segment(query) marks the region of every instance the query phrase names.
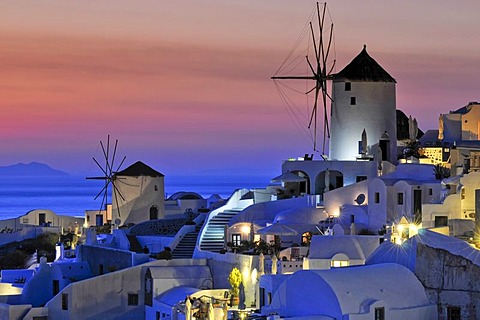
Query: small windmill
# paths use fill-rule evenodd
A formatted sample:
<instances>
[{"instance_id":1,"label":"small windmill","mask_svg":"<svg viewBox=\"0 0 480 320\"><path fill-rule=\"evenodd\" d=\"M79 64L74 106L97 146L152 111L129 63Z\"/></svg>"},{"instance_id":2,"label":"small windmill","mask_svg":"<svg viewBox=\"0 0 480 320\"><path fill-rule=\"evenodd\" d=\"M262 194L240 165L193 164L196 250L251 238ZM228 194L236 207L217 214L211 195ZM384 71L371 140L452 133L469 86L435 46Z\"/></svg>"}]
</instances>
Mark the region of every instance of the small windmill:
<instances>
[{"instance_id":1,"label":"small windmill","mask_svg":"<svg viewBox=\"0 0 480 320\"><path fill-rule=\"evenodd\" d=\"M102 165L93 157L94 161L101 170L104 176L91 177L87 177L86 179L93 180L104 180L104 185L100 192L95 196L94 201L102 195L102 200L100 208L100 212L107 205L108 199L108 195L109 187L111 187L112 193L112 200L115 193L115 197L118 213L118 217L120 217L120 211L118 203L118 196L125 202L125 199L117 187L114 182L117 179L116 174L125 161L126 157L125 155L118 165L114 170L117 149L118 143L118 139L116 140L114 145L113 150L111 150L110 141L110 137L111 136L107 135L107 139L106 146L100 140L100 146L101 146L104 159L104 165ZM119 225L122 221L115 221L115 225Z\"/></svg>"},{"instance_id":2,"label":"small windmill","mask_svg":"<svg viewBox=\"0 0 480 320\"><path fill-rule=\"evenodd\" d=\"M326 18L327 8L325 2L321 7L317 1L316 8L316 14L311 18L317 20L318 33L316 33L312 22L309 23L309 32L314 50L313 55L313 59L310 59L308 53L305 57L309 74L303 75L292 75L282 76L278 74L286 68L291 66L295 60L288 64L284 62L275 75L270 78L274 80L286 80L291 79L302 80L313 80L314 86L306 92L307 95L314 91L314 105L308 117L308 129L313 129L313 150L317 152L317 111L319 103L323 105L323 147L322 154L325 153L326 142L330 135L330 130L328 118L327 101L332 99L327 90L327 80L332 80L332 73L335 67L335 58L331 62L329 56L333 46L333 23L326 25ZM282 98L286 104L287 102L285 95L281 93Z\"/></svg>"}]
</instances>

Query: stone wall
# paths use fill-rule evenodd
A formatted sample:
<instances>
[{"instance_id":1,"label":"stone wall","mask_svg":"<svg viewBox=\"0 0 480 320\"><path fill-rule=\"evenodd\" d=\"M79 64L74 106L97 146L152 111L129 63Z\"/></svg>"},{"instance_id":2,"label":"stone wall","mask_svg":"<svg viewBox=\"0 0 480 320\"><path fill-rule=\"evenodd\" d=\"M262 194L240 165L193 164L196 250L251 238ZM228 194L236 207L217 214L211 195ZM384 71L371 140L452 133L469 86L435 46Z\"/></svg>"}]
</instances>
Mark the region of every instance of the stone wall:
<instances>
[{"instance_id":1,"label":"stone wall","mask_svg":"<svg viewBox=\"0 0 480 320\"><path fill-rule=\"evenodd\" d=\"M474 264L469 260L457 255L452 254L445 250L432 248L422 244L417 245L415 274L425 288L428 297L431 303L437 304L438 308L439 320L447 319L447 307L461 307L461 319L480 319L480 306L476 307L480 299L480 281L480 266Z\"/></svg>"}]
</instances>

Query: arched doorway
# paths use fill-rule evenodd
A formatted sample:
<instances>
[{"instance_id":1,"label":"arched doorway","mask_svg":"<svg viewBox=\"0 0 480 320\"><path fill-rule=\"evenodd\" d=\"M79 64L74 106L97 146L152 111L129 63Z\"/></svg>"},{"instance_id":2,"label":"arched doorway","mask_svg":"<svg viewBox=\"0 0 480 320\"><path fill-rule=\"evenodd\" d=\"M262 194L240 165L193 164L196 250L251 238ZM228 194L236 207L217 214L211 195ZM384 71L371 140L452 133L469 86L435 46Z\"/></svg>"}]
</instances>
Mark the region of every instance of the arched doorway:
<instances>
[{"instance_id":1,"label":"arched doorway","mask_svg":"<svg viewBox=\"0 0 480 320\"><path fill-rule=\"evenodd\" d=\"M152 206L150 209L150 220L154 220L158 219L158 207L156 206Z\"/></svg>"},{"instance_id":2,"label":"arched doorway","mask_svg":"<svg viewBox=\"0 0 480 320\"><path fill-rule=\"evenodd\" d=\"M343 173L339 171L326 169L318 174L315 185L316 187L315 194L323 194L328 191L343 187L344 182L343 179ZM328 189L326 184L328 181Z\"/></svg>"}]
</instances>

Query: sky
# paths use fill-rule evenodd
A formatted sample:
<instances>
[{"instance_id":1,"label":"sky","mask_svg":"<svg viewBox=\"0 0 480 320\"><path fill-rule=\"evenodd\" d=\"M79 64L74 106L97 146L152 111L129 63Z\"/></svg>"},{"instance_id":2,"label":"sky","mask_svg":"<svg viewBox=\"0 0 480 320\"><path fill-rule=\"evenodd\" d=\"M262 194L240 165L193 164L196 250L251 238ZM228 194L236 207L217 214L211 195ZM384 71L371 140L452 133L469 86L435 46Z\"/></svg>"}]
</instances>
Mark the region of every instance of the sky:
<instances>
[{"instance_id":1,"label":"sky","mask_svg":"<svg viewBox=\"0 0 480 320\"><path fill-rule=\"evenodd\" d=\"M283 104L271 77L285 59L307 22L316 2L308 0L255 0L233 1L218 0L142 1L113 0L107 1L12 0L0 2L0 165L37 161L74 174L87 175L99 172L91 157L103 162L99 141L119 139L117 159L126 156L125 166L140 160L166 175L278 175L284 160L312 152L311 142L292 120ZM479 101L480 42L478 38L477 15L480 10L480 2L476 0L452 1L372 1L344 0L328 2L329 15L334 23L334 56L338 72L359 53L365 44L370 55L397 80L397 108L417 118L421 130L436 129L439 115L459 108L471 101Z\"/></svg>"}]
</instances>

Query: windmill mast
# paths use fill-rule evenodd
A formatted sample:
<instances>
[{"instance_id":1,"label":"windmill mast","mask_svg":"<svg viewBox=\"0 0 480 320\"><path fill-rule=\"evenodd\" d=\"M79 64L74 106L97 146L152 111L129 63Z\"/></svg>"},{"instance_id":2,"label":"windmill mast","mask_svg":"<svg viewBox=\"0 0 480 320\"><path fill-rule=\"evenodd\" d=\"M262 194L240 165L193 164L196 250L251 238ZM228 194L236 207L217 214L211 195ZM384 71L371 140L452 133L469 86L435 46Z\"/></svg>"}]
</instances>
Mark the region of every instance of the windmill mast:
<instances>
[{"instance_id":1,"label":"windmill mast","mask_svg":"<svg viewBox=\"0 0 480 320\"><path fill-rule=\"evenodd\" d=\"M315 83L313 88L306 92L307 95L315 90L314 104L309 118L308 129L311 129L313 123L313 149L317 152L317 115L320 92L324 111L324 117L323 130L324 134L323 141L322 154L325 154L326 141L330 136L330 130L328 121L327 104L327 100L333 101L327 91L327 80L331 79L331 74L335 65L335 60L329 69L327 69L328 60L333 38L333 22L329 30L328 39L324 39L323 34L325 30L326 3L322 4L322 9L317 1L316 7L318 22L318 38L317 40L312 22L309 23L311 36L313 41L314 53L314 65L310 60L307 54L305 58L311 73L310 75L302 76L286 75L288 76L272 76L271 79L276 80L313 80Z\"/></svg>"}]
</instances>

